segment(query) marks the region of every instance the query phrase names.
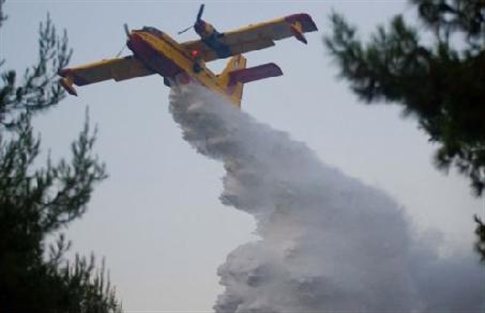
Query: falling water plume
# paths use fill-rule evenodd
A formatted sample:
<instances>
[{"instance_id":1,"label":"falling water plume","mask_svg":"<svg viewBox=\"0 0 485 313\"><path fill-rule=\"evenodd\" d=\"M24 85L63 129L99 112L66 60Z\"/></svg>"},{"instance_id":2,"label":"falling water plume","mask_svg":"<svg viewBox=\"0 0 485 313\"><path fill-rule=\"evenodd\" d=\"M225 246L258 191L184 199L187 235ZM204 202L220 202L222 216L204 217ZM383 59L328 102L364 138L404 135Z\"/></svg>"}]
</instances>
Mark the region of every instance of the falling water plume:
<instances>
[{"instance_id":1,"label":"falling water plume","mask_svg":"<svg viewBox=\"0 0 485 313\"><path fill-rule=\"evenodd\" d=\"M223 163L226 173L223 179L223 189L220 199L223 204L251 214L256 219L258 240L243 245L232 251L217 271L224 291L217 299L213 309L218 313L234 313L383 312L485 312L485 273L473 255L462 258L440 258L436 252L437 243L417 236L403 208L383 192L345 175L339 170L321 162L313 151L304 144L291 139L287 134L257 122L247 114L235 108L218 96L195 84L172 89L170 100L170 111L182 130L183 136L199 153Z\"/></svg>"}]
</instances>

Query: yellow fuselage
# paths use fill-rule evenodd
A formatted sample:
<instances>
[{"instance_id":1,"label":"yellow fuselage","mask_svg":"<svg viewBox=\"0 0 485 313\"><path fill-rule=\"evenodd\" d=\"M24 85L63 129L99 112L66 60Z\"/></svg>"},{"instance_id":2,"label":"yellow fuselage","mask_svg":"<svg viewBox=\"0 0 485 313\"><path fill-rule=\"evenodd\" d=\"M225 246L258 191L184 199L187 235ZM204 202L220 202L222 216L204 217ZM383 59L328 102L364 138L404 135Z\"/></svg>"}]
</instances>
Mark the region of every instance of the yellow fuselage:
<instances>
[{"instance_id":1,"label":"yellow fuselage","mask_svg":"<svg viewBox=\"0 0 485 313\"><path fill-rule=\"evenodd\" d=\"M130 33L127 45L133 52L136 57L152 70L166 78L172 83L185 84L191 81L195 81L208 88L225 96L234 103L238 103L239 99L228 94L226 87L218 79L216 75L205 66L204 62L197 57L198 51L186 51L183 47L170 37L164 33L155 29L146 28L142 30L135 30Z\"/></svg>"}]
</instances>

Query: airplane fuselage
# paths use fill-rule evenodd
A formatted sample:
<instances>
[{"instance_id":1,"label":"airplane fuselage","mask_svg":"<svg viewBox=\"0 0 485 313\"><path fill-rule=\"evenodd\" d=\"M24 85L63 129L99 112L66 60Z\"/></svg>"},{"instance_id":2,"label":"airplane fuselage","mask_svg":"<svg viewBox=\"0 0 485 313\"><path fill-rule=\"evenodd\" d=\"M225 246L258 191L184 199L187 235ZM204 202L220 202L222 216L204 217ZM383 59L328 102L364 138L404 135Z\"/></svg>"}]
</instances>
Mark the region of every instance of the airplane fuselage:
<instances>
[{"instance_id":1,"label":"airplane fuselage","mask_svg":"<svg viewBox=\"0 0 485 313\"><path fill-rule=\"evenodd\" d=\"M231 96L227 94L226 89L218 83L217 76L204 65L203 61L197 59L197 50L190 53L168 35L152 27L145 27L140 30L133 30L129 35L127 43L128 48L133 52L134 56L142 62L146 66L162 76L172 83L185 84L191 81L197 81L202 85L227 97L231 100Z\"/></svg>"}]
</instances>

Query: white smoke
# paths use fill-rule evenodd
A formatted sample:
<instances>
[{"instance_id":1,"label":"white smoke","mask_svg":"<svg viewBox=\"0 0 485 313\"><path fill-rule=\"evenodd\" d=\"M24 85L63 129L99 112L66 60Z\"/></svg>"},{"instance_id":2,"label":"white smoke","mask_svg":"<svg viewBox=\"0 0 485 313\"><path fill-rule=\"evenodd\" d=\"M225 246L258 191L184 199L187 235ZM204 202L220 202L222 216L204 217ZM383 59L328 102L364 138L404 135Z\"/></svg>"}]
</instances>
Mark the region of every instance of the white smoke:
<instances>
[{"instance_id":1,"label":"white smoke","mask_svg":"<svg viewBox=\"0 0 485 313\"><path fill-rule=\"evenodd\" d=\"M473 255L466 259L438 258L434 243L419 242L412 234L410 224L403 210L383 192L346 176L338 170L322 163L309 148L302 143L291 140L288 135L259 123L224 100L199 86L190 85L172 90L170 110L183 132L183 136L200 154L223 162L227 174L223 179L224 189L220 197L223 203L253 215L257 222L257 230L260 240L243 245L232 251L218 271L225 292L218 297L214 308L217 313L242 312L266 313L343 312L485 312L485 272Z\"/></svg>"}]
</instances>

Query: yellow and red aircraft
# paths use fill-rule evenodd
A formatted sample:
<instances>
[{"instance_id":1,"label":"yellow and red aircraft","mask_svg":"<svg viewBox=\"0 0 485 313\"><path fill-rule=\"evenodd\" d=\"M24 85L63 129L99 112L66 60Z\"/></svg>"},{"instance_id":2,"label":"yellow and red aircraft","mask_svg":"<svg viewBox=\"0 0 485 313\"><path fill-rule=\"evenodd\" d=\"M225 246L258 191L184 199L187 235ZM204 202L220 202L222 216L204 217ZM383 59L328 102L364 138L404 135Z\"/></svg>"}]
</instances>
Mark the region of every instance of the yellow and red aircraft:
<instances>
[{"instance_id":1,"label":"yellow and red aircraft","mask_svg":"<svg viewBox=\"0 0 485 313\"><path fill-rule=\"evenodd\" d=\"M118 81L155 74L159 74L164 77L164 83L169 87L173 84L184 84L195 81L206 87L227 97L235 106L240 107L243 88L244 83L266 78L283 75L281 70L275 63L269 63L246 69L246 58L240 54L250 51L267 48L275 45L274 41L290 37L294 37L304 43L308 43L303 33L318 30L309 14L300 13L257 24L251 25L232 31L220 33L210 24L201 18L204 8L202 3L198 12L195 24L186 29L178 34L193 28L202 39L179 43L158 29L151 27L144 27L140 30L129 31L125 24L125 30L127 34L127 46L133 52L132 56L109 59L77 67L61 69L58 74L63 77L59 82L71 95L78 95L72 84L80 86L111 79ZM220 74L216 75L207 68L205 62L232 56L226 67Z\"/></svg>"}]
</instances>

